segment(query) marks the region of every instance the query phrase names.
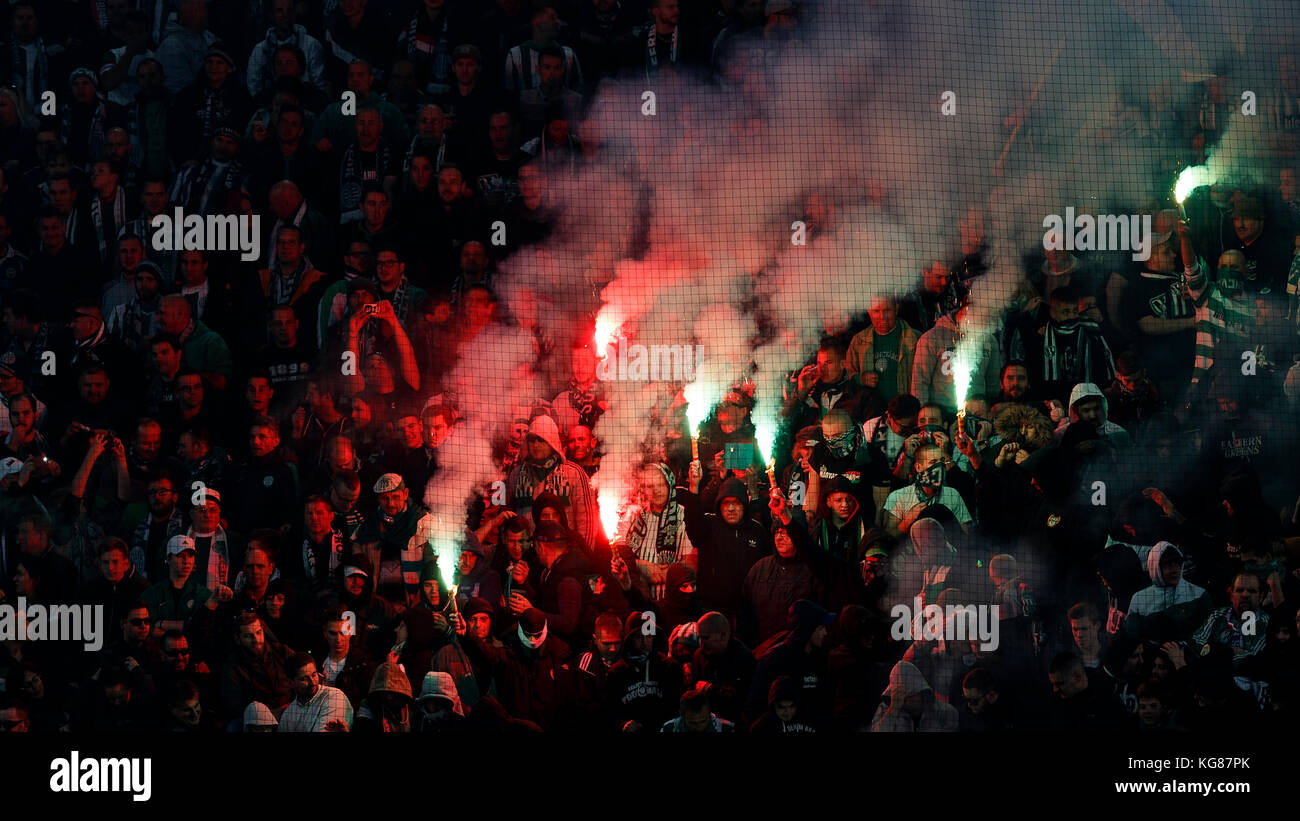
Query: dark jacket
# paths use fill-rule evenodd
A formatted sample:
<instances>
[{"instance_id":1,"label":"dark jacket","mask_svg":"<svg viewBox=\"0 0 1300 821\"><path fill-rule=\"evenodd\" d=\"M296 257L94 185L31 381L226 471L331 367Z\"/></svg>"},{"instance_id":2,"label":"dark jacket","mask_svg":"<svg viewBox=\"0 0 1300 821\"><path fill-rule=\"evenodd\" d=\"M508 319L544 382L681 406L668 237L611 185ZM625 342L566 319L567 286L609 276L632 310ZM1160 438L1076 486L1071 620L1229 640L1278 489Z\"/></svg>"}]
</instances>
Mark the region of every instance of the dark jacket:
<instances>
[{"instance_id":1,"label":"dark jacket","mask_svg":"<svg viewBox=\"0 0 1300 821\"><path fill-rule=\"evenodd\" d=\"M685 509L687 534L698 553L698 595L702 608L728 613L740 612L743 601L743 583L751 567L760 559L772 553L771 534L758 522L745 517L736 525L728 525L718 513L703 513L696 495L679 490L679 500ZM719 495L724 498L732 496L748 501L748 493L741 482L730 478L724 483Z\"/></svg>"}]
</instances>

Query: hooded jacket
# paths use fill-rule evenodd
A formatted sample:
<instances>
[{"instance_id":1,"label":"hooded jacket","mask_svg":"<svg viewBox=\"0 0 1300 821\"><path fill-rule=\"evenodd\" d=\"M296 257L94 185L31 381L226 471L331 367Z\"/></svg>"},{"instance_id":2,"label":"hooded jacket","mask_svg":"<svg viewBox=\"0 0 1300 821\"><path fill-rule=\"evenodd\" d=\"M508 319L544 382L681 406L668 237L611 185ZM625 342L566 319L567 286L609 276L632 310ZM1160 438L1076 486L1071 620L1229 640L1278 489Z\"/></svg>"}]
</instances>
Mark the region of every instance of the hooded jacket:
<instances>
[{"instance_id":1,"label":"hooded jacket","mask_svg":"<svg viewBox=\"0 0 1300 821\"><path fill-rule=\"evenodd\" d=\"M822 726L829 711L829 682L827 674L828 654L824 648L806 649L813 634L828 615L824 609L810 601L802 601L791 608L797 619L796 626L768 651L759 656L746 703L746 719L752 723L765 711L772 683L782 676L787 676L801 684L800 711L801 720L816 728Z\"/></svg>"},{"instance_id":2,"label":"hooded jacket","mask_svg":"<svg viewBox=\"0 0 1300 821\"><path fill-rule=\"evenodd\" d=\"M797 710L793 721L785 722L776 715L774 708L777 702L785 700L793 701L798 705L801 693L798 683L788 677L777 677L769 689L768 700L768 710L750 726L750 732L756 734L806 733L815 732L815 728L799 720L799 714Z\"/></svg>"},{"instance_id":3,"label":"hooded jacket","mask_svg":"<svg viewBox=\"0 0 1300 821\"><path fill-rule=\"evenodd\" d=\"M955 350L962 336L952 315L944 315L939 318L934 327L922 335L917 344L911 379L912 393L924 404L936 402L947 407L957 407L951 367L944 369L943 353ZM980 363L971 376L969 394L999 395L1000 387L998 376L1001 366L1001 353L990 335L976 361Z\"/></svg>"},{"instance_id":4,"label":"hooded jacket","mask_svg":"<svg viewBox=\"0 0 1300 821\"><path fill-rule=\"evenodd\" d=\"M695 682L710 682L709 693L710 705L716 715L738 722L743 714L744 705L755 670L756 660L749 648L733 636L722 654L708 655L702 647L695 651L691 665Z\"/></svg>"},{"instance_id":5,"label":"hooded jacket","mask_svg":"<svg viewBox=\"0 0 1300 821\"><path fill-rule=\"evenodd\" d=\"M809 563L809 557L815 548L806 530L795 521L789 526L778 525L772 530L785 529L794 545L795 554L785 559L775 552L758 560L745 576L743 588L745 608L741 613L739 631L743 639L758 644L787 628L790 609L797 601L819 599L825 588Z\"/></svg>"},{"instance_id":6,"label":"hooded jacket","mask_svg":"<svg viewBox=\"0 0 1300 821\"><path fill-rule=\"evenodd\" d=\"M554 450L551 456L542 466L534 465L526 458L520 460L511 470L506 482L508 503L517 513L530 514L535 498L546 492L553 493L566 503L564 522L581 537L583 546L595 545L597 526L597 501L586 473L581 466L565 458L565 451L556 422L545 415L534 418L528 434L542 439Z\"/></svg>"},{"instance_id":7,"label":"hooded jacket","mask_svg":"<svg viewBox=\"0 0 1300 821\"><path fill-rule=\"evenodd\" d=\"M1125 429L1107 419L1108 407L1106 396L1097 385L1090 383L1079 383L1074 386L1069 399L1068 419L1062 421L1055 431L1055 438L1059 441L1072 423L1079 421L1076 405L1082 400L1092 397L1100 398L1102 410L1102 420L1096 424L1098 433L1109 442L1118 447L1127 447L1132 445L1132 438Z\"/></svg>"},{"instance_id":8,"label":"hooded jacket","mask_svg":"<svg viewBox=\"0 0 1300 821\"><path fill-rule=\"evenodd\" d=\"M937 700L931 687L919 670L911 662L899 661L891 671L888 685L882 695L882 700L872 720L871 732L956 732L959 724L959 714L951 705ZM904 709L904 702L910 695L920 695L925 706L918 717Z\"/></svg>"},{"instance_id":9,"label":"hooded jacket","mask_svg":"<svg viewBox=\"0 0 1300 821\"><path fill-rule=\"evenodd\" d=\"M637 721L645 730L659 728L674 716L682 690L682 684L679 668L669 664L665 656L652 646L647 655L632 655L632 638L646 629L659 630L658 625L648 621L643 613L634 612L627 619L619 658L606 674L606 708L611 727L617 730L629 721Z\"/></svg>"},{"instance_id":10,"label":"hooded jacket","mask_svg":"<svg viewBox=\"0 0 1300 821\"><path fill-rule=\"evenodd\" d=\"M1161 641L1185 639L1208 618L1213 609L1212 602L1206 590L1181 578L1176 585L1170 586L1165 584L1160 571L1161 560L1172 551L1181 558L1181 552L1168 541L1160 541L1148 552L1146 564L1151 581L1151 585L1135 593L1131 601L1125 625L1126 631L1134 637Z\"/></svg>"},{"instance_id":11,"label":"hooded jacket","mask_svg":"<svg viewBox=\"0 0 1300 821\"><path fill-rule=\"evenodd\" d=\"M452 677L449 673L433 671L426 674L423 680L419 697L416 699L417 709L413 711L412 721L415 731L423 733L456 732L463 730L466 725L466 718L460 697ZM438 701L448 706L450 711L443 714L442 720L433 720L426 716L419 705L429 701Z\"/></svg>"},{"instance_id":12,"label":"hooded jacket","mask_svg":"<svg viewBox=\"0 0 1300 821\"><path fill-rule=\"evenodd\" d=\"M687 534L698 552L698 598L702 608L727 613L739 612L743 602L744 581L751 567L760 559L773 553L772 536L760 523L743 515L739 523L730 526L723 520L720 510L706 514L701 509L699 497L683 490L680 497L686 516ZM749 495L743 483L732 476L722 483L718 496L719 503L726 498L737 498L744 504L749 503Z\"/></svg>"}]
</instances>

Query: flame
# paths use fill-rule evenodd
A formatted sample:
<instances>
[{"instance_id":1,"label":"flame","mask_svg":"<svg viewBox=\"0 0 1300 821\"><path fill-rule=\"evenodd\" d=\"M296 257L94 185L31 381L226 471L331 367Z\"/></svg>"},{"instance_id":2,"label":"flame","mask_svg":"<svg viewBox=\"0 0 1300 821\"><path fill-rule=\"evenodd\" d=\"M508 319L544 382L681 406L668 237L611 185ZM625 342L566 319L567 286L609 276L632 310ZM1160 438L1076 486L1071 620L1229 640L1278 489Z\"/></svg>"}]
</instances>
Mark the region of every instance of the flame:
<instances>
[{"instance_id":1,"label":"flame","mask_svg":"<svg viewBox=\"0 0 1300 821\"><path fill-rule=\"evenodd\" d=\"M616 340L616 334L623 321L612 306L607 304L600 309L595 322L595 342L599 356L605 356L609 346L614 345Z\"/></svg>"},{"instance_id":2,"label":"flame","mask_svg":"<svg viewBox=\"0 0 1300 821\"><path fill-rule=\"evenodd\" d=\"M700 427L707 416L713 403L707 395L708 387L704 380L697 379L683 387L683 396L687 402L686 415L690 430L690 434L693 439L698 437Z\"/></svg>"},{"instance_id":3,"label":"flame","mask_svg":"<svg viewBox=\"0 0 1300 821\"><path fill-rule=\"evenodd\" d=\"M606 535L612 542L619 523L619 494L614 488L600 488L597 493L600 512L600 518Z\"/></svg>"},{"instance_id":4,"label":"flame","mask_svg":"<svg viewBox=\"0 0 1300 821\"><path fill-rule=\"evenodd\" d=\"M954 353L952 362L954 390L957 409L963 409L969 392L974 364L971 360L969 346L960 344Z\"/></svg>"},{"instance_id":5,"label":"flame","mask_svg":"<svg viewBox=\"0 0 1300 821\"><path fill-rule=\"evenodd\" d=\"M766 417L755 420L755 439L761 454L774 461L775 457L774 450L777 431L775 420Z\"/></svg>"},{"instance_id":6,"label":"flame","mask_svg":"<svg viewBox=\"0 0 1300 821\"><path fill-rule=\"evenodd\" d=\"M1196 188L1216 182L1207 166L1189 166L1181 171L1177 178L1174 193L1176 203L1182 205L1187 196Z\"/></svg>"}]
</instances>

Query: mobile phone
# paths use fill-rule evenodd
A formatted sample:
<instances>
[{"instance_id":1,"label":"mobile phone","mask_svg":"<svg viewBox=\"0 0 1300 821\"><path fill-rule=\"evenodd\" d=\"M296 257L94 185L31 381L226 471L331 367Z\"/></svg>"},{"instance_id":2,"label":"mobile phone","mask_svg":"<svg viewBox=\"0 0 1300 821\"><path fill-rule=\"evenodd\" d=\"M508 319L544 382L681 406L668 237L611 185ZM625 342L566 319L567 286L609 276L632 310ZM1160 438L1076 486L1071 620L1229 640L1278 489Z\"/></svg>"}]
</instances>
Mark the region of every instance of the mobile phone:
<instances>
[{"instance_id":1,"label":"mobile phone","mask_svg":"<svg viewBox=\"0 0 1300 821\"><path fill-rule=\"evenodd\" d=\"M752 443L726 443L724 454L724 467L728 470L744 470L748 468L754 463Z\"/></svg>"}]
</instances>

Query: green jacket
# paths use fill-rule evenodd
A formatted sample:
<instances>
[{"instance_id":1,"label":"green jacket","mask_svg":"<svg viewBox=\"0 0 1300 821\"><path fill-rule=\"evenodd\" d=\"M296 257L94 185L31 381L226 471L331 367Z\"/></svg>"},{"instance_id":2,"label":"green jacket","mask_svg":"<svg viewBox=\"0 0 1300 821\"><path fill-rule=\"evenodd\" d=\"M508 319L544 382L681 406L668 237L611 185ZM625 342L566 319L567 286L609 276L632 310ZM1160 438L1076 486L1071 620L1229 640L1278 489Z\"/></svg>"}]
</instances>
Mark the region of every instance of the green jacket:
<instances>
[{"instance_id":1,"label":"green jacket","mask_svg":"<svg viewBox=\"0 0 1300 821\"><path fill-rule=\"evenodd\" d=\"M173 588L171 581L167 578L149 587L141 594L141 598L149 608L151 621L155 624L161 621L182 621L187 630L197 615L201 616L210 615L212 611L205 606L212 594L208 587L198 584L198 577L192 573L185 585L179 591Z\"/></svg>"}]
</instances>

